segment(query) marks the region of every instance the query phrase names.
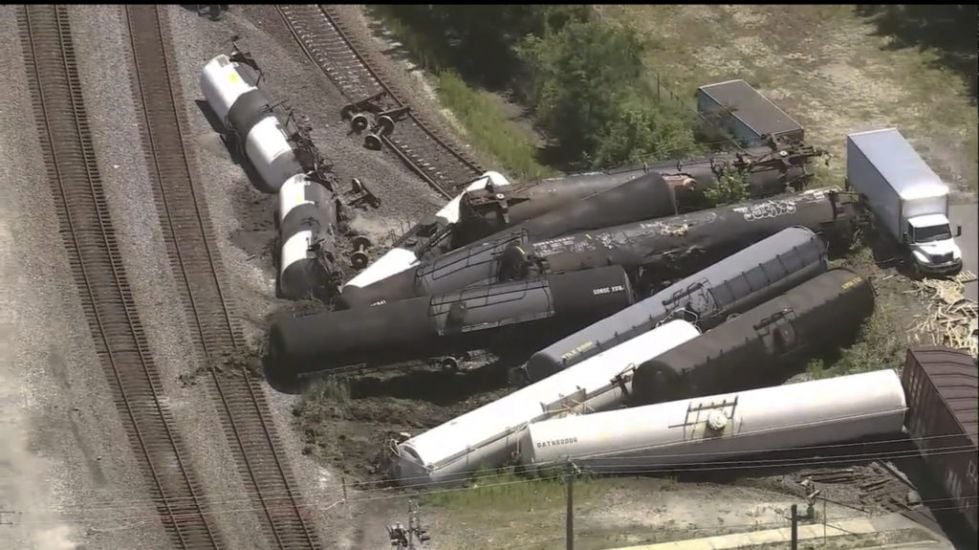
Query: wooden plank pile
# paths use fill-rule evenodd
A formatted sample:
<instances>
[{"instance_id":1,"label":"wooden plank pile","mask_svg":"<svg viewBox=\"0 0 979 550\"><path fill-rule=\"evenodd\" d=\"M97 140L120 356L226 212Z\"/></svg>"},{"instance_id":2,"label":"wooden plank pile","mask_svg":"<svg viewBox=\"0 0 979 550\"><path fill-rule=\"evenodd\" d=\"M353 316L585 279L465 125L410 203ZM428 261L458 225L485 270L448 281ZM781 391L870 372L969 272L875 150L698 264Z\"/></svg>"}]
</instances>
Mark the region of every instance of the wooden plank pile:
<instances>
[{"instance_id":1,"label":"wooden plank pile","mask_svg":"<svg viewBox=\"0 0 979 550\"><path fill-rule=\"evenodd\" d=\"M968 350L973 356L977 356L977 336L979 309L976 302L964 298L964 283L976 279L975 274L965 271L954 278L945 280L929 279L914 282L914 290L908 291L928 299L927 311L922 315L915 316L921 320L908 331L910 341L920 344L943 345L958 349Z\"/></svg>"}]
</instances>

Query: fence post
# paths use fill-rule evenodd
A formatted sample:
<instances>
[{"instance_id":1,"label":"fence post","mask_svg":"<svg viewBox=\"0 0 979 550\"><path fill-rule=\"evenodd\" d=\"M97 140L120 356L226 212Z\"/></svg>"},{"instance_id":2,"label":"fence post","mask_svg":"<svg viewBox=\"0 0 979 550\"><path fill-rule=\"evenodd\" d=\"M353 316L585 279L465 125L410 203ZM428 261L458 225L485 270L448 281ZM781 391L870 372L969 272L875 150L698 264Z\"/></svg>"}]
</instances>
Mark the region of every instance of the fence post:
<instances>
[{"instance_id":1,"label":"fence post","mask_svg":"<svg viewBox=\"0 0 979 550\"><path fill-rule=\"evenodd\" d=\"M342 483L343 499L344 507L347 513L348 517L350 516L350 511L347 499L347 487L345 477L342 476L341 479Z\"/></svg>"},{"instance_id":2,"label":"fence post","mask_svg":"<svg viewBox=\"0 0 979 550\"><path fill-rule=\"evenodd\" d=\"M824 527L823 531L824 537L824 546L826 543L826 525L827 521L826 512L826 499L824 496L823 501L823 521Z\"/></svg>"},{"instance_id":3,"label":"fence post","mask_svg":"<svg viewBox=\"0 0 979 550\"><path fill-rule=\"evenodd\" d=\"M567 466L566 480L567 494L566 525L566 546L567 550L573 550L574 546L573 541L573 495L574 473L574 467L572 462L568 461Z\"/></svg>"},{"instance_id":4,"label":"fence post","mask_svg":"<svg viewBox=\"0 0 979 550\"><path fill-rule=\"evenodd\" d=\"M797 528L798 522L797 505L792 503L791 508L791 550L798 550L798 533Z\"/></svg>"},{"instance_id":5,"label":"fence post","mask_svg":"<svg viewBox=\"0 0 979 550\"><path fill-rule=\"evenodd\" d=\"M656 72L657 94L657 103L661 102L661 80L660 76L658 72Z\"/></svg>"}]
</instances>

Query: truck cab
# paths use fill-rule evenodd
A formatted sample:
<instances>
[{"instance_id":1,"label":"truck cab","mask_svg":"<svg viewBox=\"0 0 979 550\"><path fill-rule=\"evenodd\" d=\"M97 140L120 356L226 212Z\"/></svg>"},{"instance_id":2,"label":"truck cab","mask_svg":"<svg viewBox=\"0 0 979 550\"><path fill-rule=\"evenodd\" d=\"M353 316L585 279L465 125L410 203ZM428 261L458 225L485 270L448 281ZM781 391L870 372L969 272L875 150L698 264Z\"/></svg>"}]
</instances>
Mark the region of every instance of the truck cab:
<instances>
[{"instance_id":1,"label":"truck cab","mask_svg":"<svg viewBox=\"0 0 979 550\"><path fill-rule=\"evenodd\" d=\"M944 214L929 214L913 217L908 220L904 241L909 248L913 259L920 271L941 273L958 271L961 267L961 251L953 239L949 221ZM961 235L961 227L956 232Z\"/></svg>"}]
</instances>

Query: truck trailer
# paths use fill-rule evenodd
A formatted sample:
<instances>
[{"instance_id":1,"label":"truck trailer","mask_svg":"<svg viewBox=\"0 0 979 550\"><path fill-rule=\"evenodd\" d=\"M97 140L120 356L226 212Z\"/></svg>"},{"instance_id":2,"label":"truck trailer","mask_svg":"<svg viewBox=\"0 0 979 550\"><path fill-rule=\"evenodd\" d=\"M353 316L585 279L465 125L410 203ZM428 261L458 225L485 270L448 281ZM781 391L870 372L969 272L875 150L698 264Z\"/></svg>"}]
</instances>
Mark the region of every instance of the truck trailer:
<instances>
[{"instance_id":1,"label":"truck trailer","mask_svg":"<svg viewBox=\"0 0 979 550\"><path fill-rule=\"evenodd\" d=\"M889 128L851 134L846 137L846 184L860 195L861 201L874 215L878 230L897 241L907 253L908 259L915 272L931 274L954 274L962 269L961 251L953 239L948 217L949 205L949 188L923 160L896 128ZM959 226L956 236L962 234Z\"/></svg>"}]
</instances>

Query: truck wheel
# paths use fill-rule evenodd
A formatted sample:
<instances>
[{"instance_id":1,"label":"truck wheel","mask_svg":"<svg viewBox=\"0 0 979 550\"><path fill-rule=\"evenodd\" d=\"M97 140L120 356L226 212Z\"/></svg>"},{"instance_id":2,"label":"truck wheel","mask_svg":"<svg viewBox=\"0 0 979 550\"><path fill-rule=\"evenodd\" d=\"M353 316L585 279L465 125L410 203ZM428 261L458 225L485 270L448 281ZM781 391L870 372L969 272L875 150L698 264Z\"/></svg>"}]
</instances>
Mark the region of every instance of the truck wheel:
<instances>
[{"instance_id":1,"label":"truck wheel","mask_svg":"<svg viewBox=\"0 0 979 550\"><path fill-rule=\"evenodd\" d=\"M921 280L923 277L923 273L920 266L917 262L912 260L910 263L910 272L912 280Z\"/></svg>"}]
</instances>

